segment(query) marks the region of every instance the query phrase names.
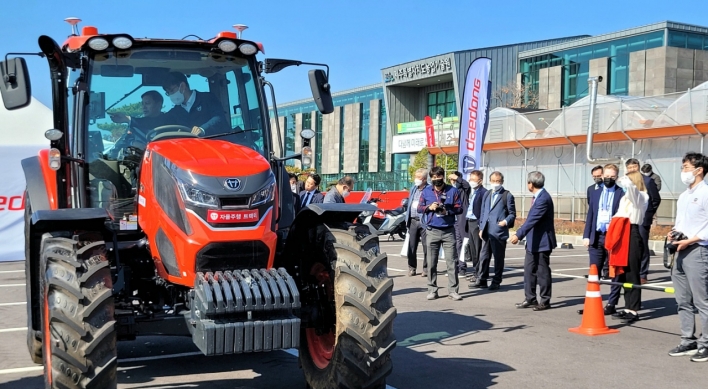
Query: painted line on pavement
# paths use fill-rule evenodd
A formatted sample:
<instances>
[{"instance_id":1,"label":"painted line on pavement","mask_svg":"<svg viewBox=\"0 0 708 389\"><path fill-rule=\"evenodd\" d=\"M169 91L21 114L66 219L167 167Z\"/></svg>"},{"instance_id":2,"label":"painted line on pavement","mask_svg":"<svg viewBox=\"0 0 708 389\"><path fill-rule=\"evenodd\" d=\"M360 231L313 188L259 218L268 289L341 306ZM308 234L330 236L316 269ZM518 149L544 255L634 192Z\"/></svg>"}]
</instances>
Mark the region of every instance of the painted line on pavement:
<instances>
[{"instance_id":1,"label":"painted line on pavement","mask_svg":"<svg viewBox=\"0 0 708 389\"><path fill-rule=\"evenodd\" d=\"M7 271L0 271L0 274L11 273L23 273L26 271L24 270L9 270Z\"/></svg>"},{"instance_id":2,"label":"painted line on pavement","mask_svg":"<svg viewBox=\"0 0 708 389\"><path fill-rule=\"evenodd\" d=\"M406 272L406 270L397 269L388 267L387 269L393 271L402 272Z\"/></svg>"},{"instance_id":3,"label":"painted line on pavement","mask_svg":"<svg viewBox=\"0 0 708 389\"><path fill-rule=\"evenodd\" d=\"M26 302L14 302L12 303L0 303L0 307L5 306L11 306L26 305Z\"/></svg>"},{"instance_id":4,"label":"painted line on pavement","mask_svg":"<svg viewBox=\"0 0 708 389\"><path fill-rule=\"evenodd\" d=\"M27 331L27 327L20 327L18 328L12 328L4 329L0 329L0 333L9 332L14 332Z\"/></svg>"},{"instance_id":5,"label":"painted line on pavement","mask_svg":"<svg viewBox=\"0 0 708 389\"><path fill-rule=\"evenodd\" d=\"M8 284L4 285L0 284L0 287L16 287L23 286L27 285L24 283L20 283L22 284Z\"/></svg>"},{"instance_id":6,"label":"painted line on pavement","mask_svg":"<svg viewBox=\"0 0 708 389\"><path fill-rule=\"evenodd\" d=\"M41 371L45 368L42 366L31 366L33 367L14 368L8 369L4 369L0 370L0 375L10 374L23 373L38 371Z\"/></svg>"}]
</instances>

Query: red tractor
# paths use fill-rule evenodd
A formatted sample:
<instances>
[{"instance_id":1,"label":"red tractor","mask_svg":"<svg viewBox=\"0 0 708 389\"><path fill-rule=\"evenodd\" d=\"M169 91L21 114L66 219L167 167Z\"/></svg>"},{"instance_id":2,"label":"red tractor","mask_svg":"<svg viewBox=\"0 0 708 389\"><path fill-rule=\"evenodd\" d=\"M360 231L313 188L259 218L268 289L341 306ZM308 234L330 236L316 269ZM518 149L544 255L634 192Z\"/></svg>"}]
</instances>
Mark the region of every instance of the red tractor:
<instances>
[{"instance_id":1,"label":"red tractor","mask_svg":"<svg viewBox=\"0 0 708 389\"><path fill-rule=\"evenodd\" d=\"M68 19L74 32L61 46L48 36L39 37L40 56L47 59L51 77L54 128L46 130L49 148L22 162L26 180L26 284L29 352L36 363L44 365L46 388L116 388L117 341L147 334L187 335L206 356L297 348L306 383L313 388L383 388L392 367L390 354L396 343L393 330L392 280L387 276L387 254L380 252L377 234L366 226L351 223L360 212L374 209L368 204L313 204L298 212L285 168L286 161L301 157L305 166L311 161L311 148L303 147L303 154L284 156L278 120L271 120L264 87L269 86L274 101L274 90L262 75L293 65L322 65L289 60L255 58L263 47L232 32L221 32L213 39L139 39L126 34L103 34L93 27L76 28L77 19ZM25 60L17 56L0 63L0 89L6 109L20 109L31 102L30 82ZM317 68L308 72L314 100L323 115L334 111L326 71ZM162 113L165 93L175 107ZM315 133L309 129L302 134L306 146Z\"/></svg>"}]
</instances>

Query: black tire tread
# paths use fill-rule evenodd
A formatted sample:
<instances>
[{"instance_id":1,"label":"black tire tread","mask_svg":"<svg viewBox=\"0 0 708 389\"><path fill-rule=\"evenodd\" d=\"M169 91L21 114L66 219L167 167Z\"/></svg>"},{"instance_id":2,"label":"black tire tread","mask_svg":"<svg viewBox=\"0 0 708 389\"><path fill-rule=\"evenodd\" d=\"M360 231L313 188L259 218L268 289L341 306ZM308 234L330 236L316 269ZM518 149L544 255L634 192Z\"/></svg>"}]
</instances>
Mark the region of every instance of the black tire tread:
<instances>
[{"instance_id":1,"label":"black tire tread","mask_svg":"<svg viewBox=\"0 0 708 389\"><path fill-rule=\"evenodd\" d=\"M84 389L95 388L116 388L117 351L111 275L106 256L105 244L99 234L85 233L71 238L59 237L57 232L43 235L41 266L43 272L43 289L46 289L49 317L42 318L49 321L50 333L45 335L44 348L51 348L51 366L52 388ZM45 363L45 378L48 367Z\"/></svg>"},{"instance_id":2,"label":"black tire tread","mask_svg":"<svg viewBox=\"0 0 708 389\"><path fill-rule=\"evenodd\" d=\"M325 251L334 252L337 256L332 262L334 273L336 320L336 340L334 353L329 366L321 370L315 367L309 359L306 340L300 343L304 345L300 353L302 366L309 385L314 389L346 388L359 389L385 388L385 379L392 372L391 352L396 343L393 331L393 321L397 312L392 302L393 280L388 277L387 268L387 257L385 253L380 253L378 235L374 234L365 226L350 226L346 229L330 226L319 226L317 232L326 236L330 249L325 245Z\"/></svg>"}]
</instances>

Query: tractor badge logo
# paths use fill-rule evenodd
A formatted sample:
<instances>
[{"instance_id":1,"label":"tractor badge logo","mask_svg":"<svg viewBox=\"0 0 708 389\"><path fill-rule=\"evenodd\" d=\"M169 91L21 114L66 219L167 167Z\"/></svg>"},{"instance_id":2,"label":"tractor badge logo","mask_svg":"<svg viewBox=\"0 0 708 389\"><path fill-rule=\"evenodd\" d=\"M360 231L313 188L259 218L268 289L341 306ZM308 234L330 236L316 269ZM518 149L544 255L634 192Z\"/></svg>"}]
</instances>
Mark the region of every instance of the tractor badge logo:
<instances>
[{"instance_id":1,"label":"tractor badge logo","mask_svg":"<svg viewBox=\"0 0 708 389\"><path fill-rule=\"evenodd\" d=\"M241 185L241 183L239 179L235 178L229 178L225 180L224 185L227 189L232 190L236 190L240 189Z\"/></svg>"},{"instance_id":2,"label":"tractor badge logo","mask_svg":"<svg viewBox=\"0 0 708 389\"><path fill-rule=\"evenodd\" d=\"M210 218L214 221L218 220L219 216L216 212L210 214Z\"/></svg>"}]
</instances>

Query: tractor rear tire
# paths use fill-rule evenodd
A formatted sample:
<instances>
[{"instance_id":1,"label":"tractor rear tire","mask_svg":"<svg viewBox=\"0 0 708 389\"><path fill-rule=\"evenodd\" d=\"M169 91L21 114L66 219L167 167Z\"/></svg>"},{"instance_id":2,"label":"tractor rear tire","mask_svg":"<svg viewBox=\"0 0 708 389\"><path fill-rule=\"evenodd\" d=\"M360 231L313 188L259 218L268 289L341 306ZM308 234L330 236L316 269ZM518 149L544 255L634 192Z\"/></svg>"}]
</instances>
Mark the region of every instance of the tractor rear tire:
<instances>
[{"instance_id":1,"label":"tractor rear tire","mask_svg":"<svg viewBox=\"0 0 708 389\"><path fill-rule=\"evenodd\" d=\"M80 389L117 387L117 374L116 323L114 319L114 303L112 293L112 279L104 241L99 233L84 233L72 236L66 232L47 233L42 236L40 268L43 272L39 282L42 298L43 351L45 384L46 388Z\"/></svg>"},{"instance_id":2,"label":"tractor rear tire","mask_svg":"<svg viewBox=\"0 0 708 389\"><path fill-rule=\"evenodd\" d=\"M31 256L38 256L38 253L32 253L32 246L40 246L32 241L38 239L31 234L30 224L32 212L28 194L25 192L24 196L25 248L25 269L27 312L27 345L32 361L37 364L43 364L41 331L36 331L33 327L33 315L35 320L39 319L39 312L35 310L35 304L40 300L38 295L39 275L39 261ZM33 296L33 289L37 295Z\"/></svg>"},{"instance_id":3,"label":"tractor rear tire","mask_svg":"<svg viewBox=\"0 0 708 389\"><path fill-rule=\"evenodd\" d=\"M339 227L321 225L317 229L317 240L324 243L324 256L330 263L333 282L336 328L335 334L317 335L313 329L303 329L300 353L300 362L309 386L314 389L347 388L379 389L386 387L385 380L392 370L391 351L397 343L393 331L393 321L397 312L392 303L393 280L387 275L387 255L380 252L378 235L371 232L368 226L358 225Z\"/></svg>"}]
</instances>

